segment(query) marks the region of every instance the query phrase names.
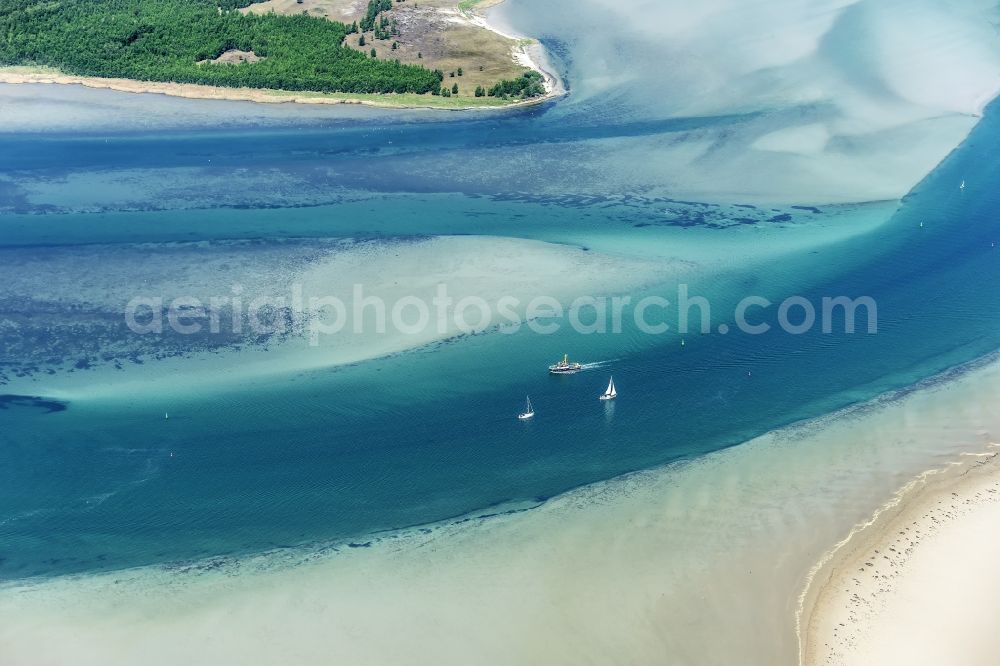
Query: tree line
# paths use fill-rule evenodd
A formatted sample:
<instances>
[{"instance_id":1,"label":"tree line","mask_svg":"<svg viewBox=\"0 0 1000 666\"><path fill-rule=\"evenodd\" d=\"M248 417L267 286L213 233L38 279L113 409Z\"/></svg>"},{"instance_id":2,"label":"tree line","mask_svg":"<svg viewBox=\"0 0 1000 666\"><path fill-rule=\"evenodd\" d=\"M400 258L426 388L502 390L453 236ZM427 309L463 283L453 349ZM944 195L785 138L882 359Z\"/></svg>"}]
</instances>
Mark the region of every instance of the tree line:
<instances>
[{"instance_id":1,"label":"tree line","mask_svg":"<svg viewBox=\"0 0 1000 666\"><path fill-rule=\"evenodd\" d=\"M542 74L533 70L525 72L522 76L512 79L504 79L488 89L477 87L474 95L478 97L484 96L497 97L505 99L515 97L527 99L540 96L545 93Z\"/></svg>"},{"instance_id":2,"label":"tree line","mask_svg":"<svg viewBox=\"0 0 1000 666\"><path fill-rule=\"evenodd\" d=\"M392 0L369 0L367 7L365 16L360 20L360 28L362 32L367 32L371 31L375 28L377 16L384 11L388 11L392 9Z\"/></svg>"}]
</instances>

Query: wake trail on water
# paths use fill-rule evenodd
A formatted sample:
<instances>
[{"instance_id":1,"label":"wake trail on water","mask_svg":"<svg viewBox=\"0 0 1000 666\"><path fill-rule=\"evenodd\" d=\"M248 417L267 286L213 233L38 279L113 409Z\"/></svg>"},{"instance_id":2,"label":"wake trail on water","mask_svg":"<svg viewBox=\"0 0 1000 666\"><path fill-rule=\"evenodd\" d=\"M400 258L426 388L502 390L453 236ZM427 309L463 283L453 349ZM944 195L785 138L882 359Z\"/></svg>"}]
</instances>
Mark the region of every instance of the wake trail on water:
<instances>
[{"instance_id":1,"label":"wake trail on water","mask_svg":"<svg viewBox=\"0 0 1000 666\"><path fill-rule=\"evenodd\" d=\"M619 357L615 359L605 360L581 364L581 371L584 371L600 369L608 366L621 360Z\"/></svg>"}]
</instances>

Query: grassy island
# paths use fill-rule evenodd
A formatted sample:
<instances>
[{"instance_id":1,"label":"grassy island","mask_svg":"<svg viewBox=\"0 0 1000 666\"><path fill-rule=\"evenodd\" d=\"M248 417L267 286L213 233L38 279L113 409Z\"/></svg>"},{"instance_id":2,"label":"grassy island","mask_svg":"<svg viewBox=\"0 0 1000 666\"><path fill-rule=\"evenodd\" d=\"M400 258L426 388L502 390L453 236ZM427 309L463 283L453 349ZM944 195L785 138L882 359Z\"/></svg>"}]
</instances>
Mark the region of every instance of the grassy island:
<instances>
[{"instance_id":1,"label":"grassy island","mask_svg":"<svg viewBox=\"0 0 1000 666\"><path fill-rule=\"evenodd\" d=\"M429 52L425 65L422 52L410 53L413 40L403 33L412 22L396 8L407 0L370 0L357 18L317 11L314 4L304 0L277 7L271 0L0 0L0 66L39 67L73 76L293 92L367 96L393 94L401 97L472 98L477 105L521 100L545 94L540 76L509 59L514 66L511 78L486 79L496 67L486 58L469 57L469 77L460 65L448 71L433 66L438 58Z\"/></svg>"}]
</instances>

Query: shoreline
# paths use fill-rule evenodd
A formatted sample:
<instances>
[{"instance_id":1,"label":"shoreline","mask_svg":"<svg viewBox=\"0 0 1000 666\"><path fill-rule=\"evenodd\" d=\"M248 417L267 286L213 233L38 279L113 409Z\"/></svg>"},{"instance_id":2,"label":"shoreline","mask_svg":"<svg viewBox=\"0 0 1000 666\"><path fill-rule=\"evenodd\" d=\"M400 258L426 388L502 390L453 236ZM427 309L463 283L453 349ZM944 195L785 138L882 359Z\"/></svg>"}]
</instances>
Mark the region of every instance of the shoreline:
<instances>
[{"instance_id":1,"label":"shoreline","mask_svg":"<svg viewBox=\"0 0 1000 666\"><path fill-rule=\"evenodd\" d=\"M914 638L939 626L949 613L957 615L969 605L967 597L974 588L983 586L983 569L964 562L967 552L1000 552L1000 539L980 530L971 532L979 539L974 543L965 543L974 524L1000 509L1000 444L991 441L983 452L966 452L945 466L927 470L903 486L894 497L823 556L811 572L800 599L796 625L800 646L799 663L803 666L841 666L885 663L935 663L935 658L921 653L931 647ZM995 646L981 646L978 651L968 635L960 639L954 630L950 639L941 631L935 633L934 644L950 647L952 659L971 664L968 653L953 654L957 649L977 651L979 657ZM938 575L958 570L966 572L967 580L955 581L947 592ZM1000 578L993 577L991 591L1000 592ZM948 593L964 595L948 606ZM912 625L926 621L926 627Z\"/></svg>"},{"instance_id":2,"label":"shoreline","mask_svg":"<svg viewBox=\"0 0 1000 666\"><path fill-rule=\"evenodd\" d=\"M0 66L0 84L20 85L26 84L73 85L138 94L156 94L189 99L232 101L242 101L266 104L353 105L402 110L467 111L502 110L540 105L565 95L567 91L560 78L539 63L546 60L542 46L535 40L506 34L489 23L486 17L473 7L465 10L455 10L457 14L480 28L519 42L511 54L512 61L542 74L546 93L538 97L503 103L495 103L493 98L481 98L479 103L412 93L392 94L364 94L333 92L291 91L257 88L238 88L174 82L143 81L123 78L108 78L65 74L57 69L44 66ZM484 9L499 5L503 0L485 4Z\"/></svg>"},{"instance_id":3,"label":"shoreline","mask_svg":"<svg viewBox=\"0 0 1000 666\"><path fill-rule=\"evenodd\" d=\"M304 91L282 91L266 89L230 88L181 83L147 82L134 80L67 75L56 70L40 71L35 68L10 67L0 69L0 84L20 85L26 84L76 85L97 89L104 89L133 94L156 94L188 99L230 101L241 101L265 104L339 105L357 105L396 110L469 111L503 110L538 105L558 97L560 93L551 92L536 98L504 104L492 104L453 106L414 102L409 103L390 98L382 99L375 95L368 97L347 93L316 93ZM423 97L413 94L414 98Z\"/></svg>"},{"instance_id":4,"label":"shoreline","mask_svg":"<svg viewBox=\"0 0 1000 666\"><path fill-rule=\"evenodd\" d=\"M535 39L520 35L507 33L490 23L488 17L477 9L487 10L492 9L502 4L506 0L480 0L470 8L464 10L460 9L460 13L473 24L507 39L517 42L517 46L513 50L512 57L515 62L529 69L540 72L543 76L543 83L547 93L537 99L539 102L560 97L568 94L568 90L561 78L552 72L545 52L540 42Z\"/></svg>"}]
</instances>

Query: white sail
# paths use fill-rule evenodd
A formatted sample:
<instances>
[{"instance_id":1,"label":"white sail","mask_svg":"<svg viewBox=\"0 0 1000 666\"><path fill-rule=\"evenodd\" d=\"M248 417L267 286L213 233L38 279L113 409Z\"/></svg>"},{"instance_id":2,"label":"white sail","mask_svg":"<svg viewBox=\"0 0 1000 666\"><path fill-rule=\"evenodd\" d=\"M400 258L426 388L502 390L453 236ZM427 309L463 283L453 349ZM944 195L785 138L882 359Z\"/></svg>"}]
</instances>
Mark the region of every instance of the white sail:
<instances>
[{"instance_id":1,"label":"white sail","mask_svg":"<svg viewBox=\"0 0 1000 666\"><path fill-rule=\"evenodd\" d=\"M519 420L527 420L533 418L535 414L532 405L530 401L530 397L526 397L526 411L518 415Z\"/></svg>"},{"instance_id":2,"label":"white sail","mask_svg":"<svg viewBox=\"0 0 1000 666\"><path fill-rule=\"evenodd\" d=\"M617 393L615 385L614 385L613 377L609 380L609 384L606 390L600 397L601 400L609 400L613 399L617 397Z\"/></svg>"}]
</instances>

